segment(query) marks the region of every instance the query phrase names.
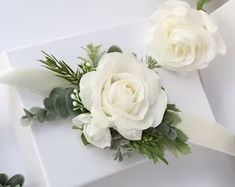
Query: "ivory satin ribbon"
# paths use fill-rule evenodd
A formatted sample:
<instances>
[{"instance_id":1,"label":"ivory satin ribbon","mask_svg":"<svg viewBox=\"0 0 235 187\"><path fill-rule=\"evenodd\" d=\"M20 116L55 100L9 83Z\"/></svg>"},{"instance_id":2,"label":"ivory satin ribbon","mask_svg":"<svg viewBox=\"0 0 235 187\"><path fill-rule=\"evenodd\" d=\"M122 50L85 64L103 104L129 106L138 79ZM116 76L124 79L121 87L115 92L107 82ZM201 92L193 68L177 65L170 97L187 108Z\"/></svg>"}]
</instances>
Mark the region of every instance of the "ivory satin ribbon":
<instances>
[{"instance_id":1,"label":"ivory satin ribbon","mask_svg":"<svg viewBox=\"0 0 235 187\"><path fill-rule=\"evenodd\" d=\"M231 133L228 129L221 125L214 122L211 122L186 113L181 113L182 123L177 126L189 137L189 142L194 144L225 153L230 155L235 156L235 135ZM68 82L54 75L50 72L45 70L39 69L34 69L24 69L10 70L0 75L0 83L2 83L17 87L22 88L42 96L47 96L52 89L56 87L64 87L68 86Z\"/></svg>"}]
</instances>

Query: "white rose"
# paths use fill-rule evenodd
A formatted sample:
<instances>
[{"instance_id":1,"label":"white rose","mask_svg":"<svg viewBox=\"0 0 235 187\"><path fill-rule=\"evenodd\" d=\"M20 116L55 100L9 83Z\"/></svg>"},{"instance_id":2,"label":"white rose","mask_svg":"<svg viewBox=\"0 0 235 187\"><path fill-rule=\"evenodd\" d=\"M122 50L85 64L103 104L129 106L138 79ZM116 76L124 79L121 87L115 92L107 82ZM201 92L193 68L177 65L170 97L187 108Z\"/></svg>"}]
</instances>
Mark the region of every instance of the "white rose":
<instances>
[{"instance_id":1,"label":"white rose","mask_svg":"<svg viewBox=\"0 0 235 187\"><path fill-rule=\"evenodd\" d=\"M80 115L73 120L74 124L80 126L84 123L83 132L89 142L97 146L102 148L110 146L111 141L110 128L115 128L124 138L131 140L140 140L142 136L142 131L150 127L156 127L161 123L167 104L167 96L164 90L162 90L158 74L149 69L144 63L140 62L134 57L128 54L116 53L108 53L100 61L96 71L90 72L83 76L80 83L80 97L84 106L92 113Z\"/></svg>"},{"instance_id":2,"label":"white rose","mask_svg":"<svg viewBox=\"0 0 235 187\"><path fill-rule=\"evenodd\" d=\"M152 25L147 42L149 53L158 61L160 65L170 70L177 71L190 71L207 67L214 58L217 52L222 54L226 54L226 47L223 40L218 32L217 24L211 19L207 13L201 10L192 9L188 3L182 1L170 0L163 3L157 11L153 13L150 19Z\"/></svg>"}]
</instances>

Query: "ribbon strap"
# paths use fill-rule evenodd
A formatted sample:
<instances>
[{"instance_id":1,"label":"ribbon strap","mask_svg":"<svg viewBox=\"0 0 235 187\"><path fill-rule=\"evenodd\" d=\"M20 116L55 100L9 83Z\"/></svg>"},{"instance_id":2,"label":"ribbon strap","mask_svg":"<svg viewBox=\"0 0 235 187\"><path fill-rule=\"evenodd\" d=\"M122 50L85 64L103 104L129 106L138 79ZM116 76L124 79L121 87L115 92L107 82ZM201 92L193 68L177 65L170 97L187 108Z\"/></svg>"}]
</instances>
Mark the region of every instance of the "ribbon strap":
<instances>
[{"instance_id":1,"label":"ribbon strap","mask_svg":"<svg viewBox=\"0 0 235 187\"><path fill-rule=\"evenodd\" d=\"M235 135L231 133L228 129L221 125L217 123L208 121L185 113L181 113L182 122L180 123L178 127L189 137L189 142L201 146L221 152L234 156L235 156Z\"/></svg>"},{"instance_id":2,"label":"ribbon strap","mask_svg":"<svg viewBox=\"0 0 235 187\"><path fill-rule=\"evenodd\" d=\"M23 68L25 69L20 69L10 70L0 75L0 83L2 83L10 85L15 87L22 88L29 91L45 97L48 96L51 90L56 87L61 87L65 88L68 87L69 83L65 80L46 70L34 68Z\"/></svg>"},{"instance_id":3,"label":"ribbon strap","mask_svg":"<svg viewBox=\"0 0 235 187\"><path fill-rule=\"evenodd\" d=\"M222 126L214 122L207 121L185 113L181 113L182 122L177 126L189 137L189 141L194 144L225 153L230 155L235 156L235 136L229 132L229 130ZM45 70L39 69L18 69L16 70L12 70L7 72L0 76L0 83L6 84L25 89L38 94L42 96L47 96L52 89L56 87L68 87L68 82L54 75L50 72Z\"/></svg>"}]
</instances>

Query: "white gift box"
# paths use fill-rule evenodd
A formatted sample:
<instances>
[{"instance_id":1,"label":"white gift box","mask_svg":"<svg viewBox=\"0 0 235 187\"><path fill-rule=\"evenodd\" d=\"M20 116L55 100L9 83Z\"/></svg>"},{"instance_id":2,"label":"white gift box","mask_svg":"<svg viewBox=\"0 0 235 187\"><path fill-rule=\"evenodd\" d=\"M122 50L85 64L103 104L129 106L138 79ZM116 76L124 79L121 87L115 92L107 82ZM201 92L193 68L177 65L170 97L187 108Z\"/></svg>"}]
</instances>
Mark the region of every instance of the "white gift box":
<instances>
[{"instance_id":1,"label":"white gift box","mask_svg":"<svg viewBox=\"0 0 235 187\"><path fill-rule=\"evenodd\" d=\"M20 118L22 114L22 108L29 108L33 106L42 106L42 97L22 90L9 87L7 101L9 105L7 109L11 114L10 118L14 129L18 144L24 157L32 177L32 182L31 186L53 187L60 186L65 187L80 186L88 184L110 175L129 168L145 161L143 157L137 155L122 162L117 162L112 159L112 152L107 150L101 150L91 146L84 146L80 139L79 132L71 129L71 119L49 123L40 124L29 127L22 127L20 124ZM60 59L64 60L74 68L78 61L77 57L84 53L80 47L92 42L95 44L102 44L104 50L114 44L118 45L126 52L134 52L140 57L146 54L144 49L145 23L145 19L134 23L117 27L86 34L64 38L37 45L14 50L3 53L0 60L0 69L17 68L40 67L38 60L43 58L41 50L51 53ZM183 111L213 121L214 119L200 80L198 73L196 72L189 74L181 75L163 70L158 70L162 78L163 85L167 92L171 103L175 103ZM184 159L175 159L169 158L174 162L184 163ZM193 156L186 156L189 158Z\"/></svg>"}]
</instances>

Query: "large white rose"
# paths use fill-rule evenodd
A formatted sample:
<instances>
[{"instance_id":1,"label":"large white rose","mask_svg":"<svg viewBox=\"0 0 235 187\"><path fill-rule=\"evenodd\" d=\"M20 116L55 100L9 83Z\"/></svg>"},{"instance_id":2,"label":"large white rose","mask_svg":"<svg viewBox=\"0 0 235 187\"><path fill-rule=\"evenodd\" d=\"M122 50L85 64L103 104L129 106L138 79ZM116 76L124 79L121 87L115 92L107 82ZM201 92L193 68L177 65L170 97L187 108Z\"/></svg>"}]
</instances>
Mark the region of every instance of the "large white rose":
<instances>
[{"instance_id":1,"label":"large white rose","mask_svg":"<svg viewBox=\"0 0 235 187\"><path fill-rule=\"evenodd\" d=\"M108 53L100 61L96 71L90 72L83 76L80 82L80 97L84 106L92 113L80 115L73 120L75 125L81 126L83 124L84 134L89 142L97 146L102 148L110 146L111 141L110 128L115 128L124 138L131 140L140 140L142 136L142 131L150 127L156 127L161 123L167 104L167 96L164 90L162 90L158 74L149 69L144 63L140 62L132 55L119 53Z\"/></svg>"},{"instance_id":2,"label":"large white rose","mask_svg":"<svg viewBox=\"0 0 235 187\"><path fill-rule=\"evenodd\" d=\"M209 62L213 60L217 52L222 54L226 54L226 47L223 40L218 32L217 24L211 19L207 13L201 10L192 9L189 4L183 1L174 0L170 0L163 3L156 12L154 12L150 18L151 24L152 25L147 41L149 52L160 64L162 66L170 70L177 71L190 71L207 67Z\"/></svg>"}]
</instances>

